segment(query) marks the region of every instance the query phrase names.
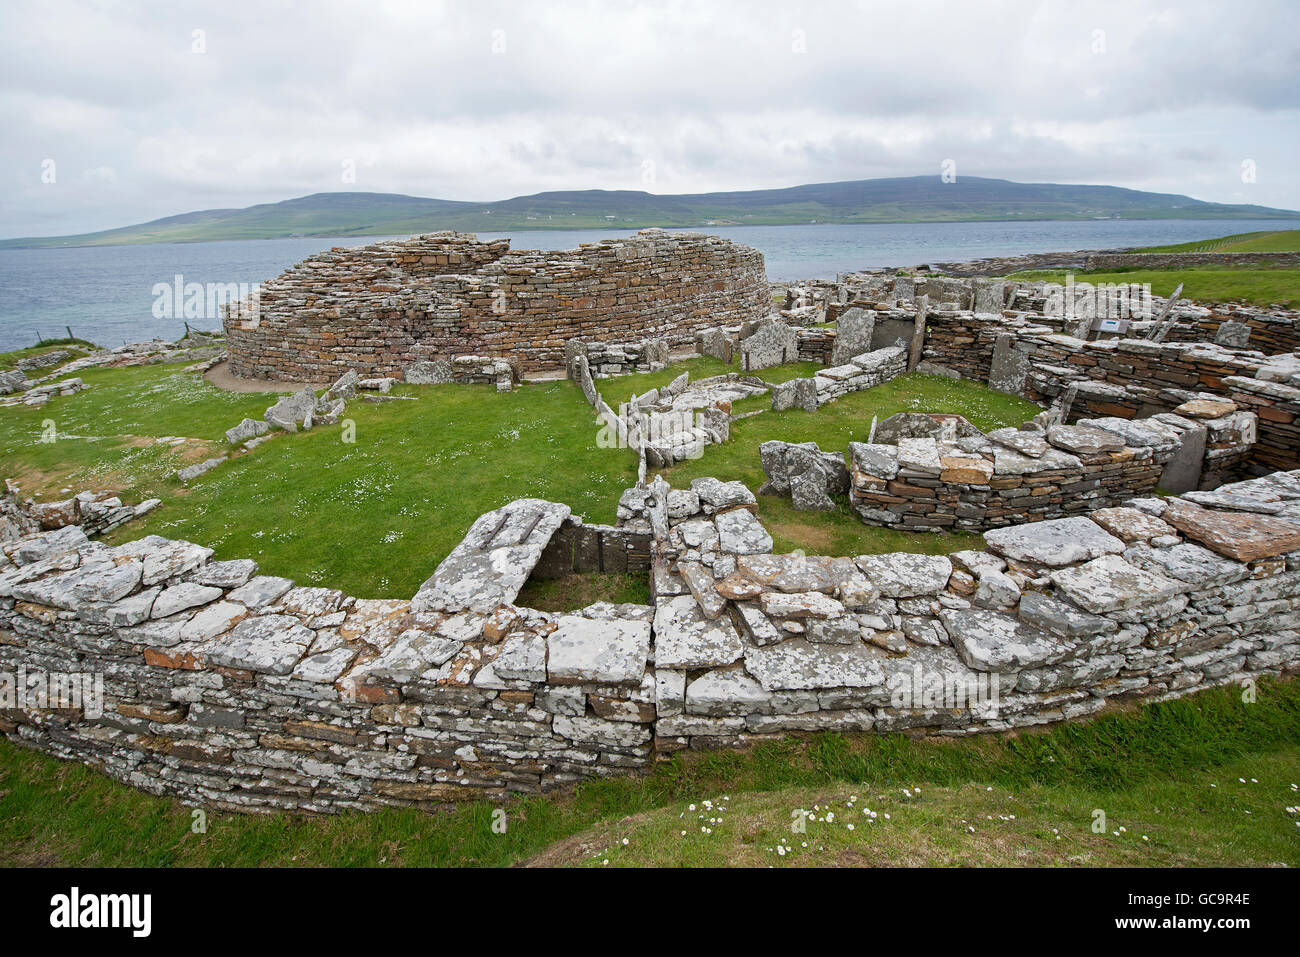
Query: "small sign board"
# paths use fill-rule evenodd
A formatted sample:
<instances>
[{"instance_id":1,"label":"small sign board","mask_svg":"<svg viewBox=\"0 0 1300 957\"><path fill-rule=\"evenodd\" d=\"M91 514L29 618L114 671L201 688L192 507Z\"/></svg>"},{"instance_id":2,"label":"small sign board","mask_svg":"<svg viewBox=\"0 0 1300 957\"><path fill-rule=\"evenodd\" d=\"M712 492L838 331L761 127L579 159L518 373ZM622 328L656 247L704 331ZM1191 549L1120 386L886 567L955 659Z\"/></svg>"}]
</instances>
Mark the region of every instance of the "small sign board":
<instances>
[{"instance_id":1,"label":"small sign board","mask_svg":"<svg viewBox=\"0 0 1300 957\"><path fill-rule=\"evenodd\" d=\"M1127 332L1130 324L1130 319L1107 318L1097 317L1094 321L1092 327L1094 331L1101 332L1122 333Z\"/></svg>"}]
</instances>

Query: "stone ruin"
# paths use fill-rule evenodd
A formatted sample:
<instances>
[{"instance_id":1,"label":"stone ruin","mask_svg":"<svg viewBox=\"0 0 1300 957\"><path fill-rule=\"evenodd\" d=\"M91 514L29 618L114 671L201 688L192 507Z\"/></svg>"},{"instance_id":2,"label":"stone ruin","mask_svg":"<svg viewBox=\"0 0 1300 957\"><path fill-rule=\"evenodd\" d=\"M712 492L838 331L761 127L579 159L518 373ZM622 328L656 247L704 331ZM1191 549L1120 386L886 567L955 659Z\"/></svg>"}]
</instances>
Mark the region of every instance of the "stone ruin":
<instances>
[{"instance_id":1,"label":"stone ruin","mask_svg":"<svg viewBox=\"0 0 1300 957\"><path fill-rule=\"evenodd\" d=\"M660 479L622 495L617 528L587 528L562 504L525 499L484 514L410 600L367 600L261 573L251 560L214 561L210 547L151 536L113 547L92 541L76 528L27 536L4 547L0 573L0 671L97 675L103 698L76 708L29 700L0 701L0 732L21 745L86 763L144 790L222 809L336 811L406 806L550 791L589 777L625 773L679 750L749 744L773 735L821 730L914 731L955 736L1029 726L1092 715L1114 701L1170 699L1207 687L1297 668L1300 657L1300 470L1235 483L1210 500L1141 498L1086 514L988 531L984 550L829 557L772 554L772 539L755 514L755 496L741 483L702 478L675 490ZM560 573L573 562L650 570L651 605L596 604L570 613L542 612L515 604L521 587L542 565Z\"/></svg>"},{"instance_id":2,"label":"stone ruin","mask_svg":"<svg viewBox=\"0 0 1300 957\"><path fill-rule=\"evenodd\" d=\"M665 339L672 346L690 345L697 330L723 322L744 322L768 316L772 304L760 251L704 234L648 229L627 238L606 240L565 251L511 250L509 240L478 240L474 235L444 232L353 248L335 248L304 261L262 286L259 297L236 304L224 316L231 372L240 377L325 383L354 368L366 377L398 376L412 364L474 356L507 360L520 374L563 368L567 342L577 340L633 347L645 339Z\"/></svg>"},{"instance_id":3,"label":"stone ruin","mask_svg":"<svg viewBox=\"0 0 1300 957\"><path fill-rule=\"evenodd\" d=\"M742 484L701 477L682 489L647 475L620 498L615 526L587 525L564 504L524 498L481 516L410 600L367 600L261 573L251 560L214 561L211 548L152 536L110 547L76 528L14 527L0 555L0 669L102 675L103 710L0 704L0 731L17 743L83 762L142 789L233 810L341 811L543 792L594 776L625 773L680 750L742 745L793 732L844 730L964 735L1087 717L1115 701L1156 701L1300 667L1300 365L1295 314L1168 304L1172 324L1157 338L1079 335L1044 313L1042 290L1032 284L873 274L767 319L766 301L740 322L702 325L685 334L743 367L693 384L688 377L611 409L595 385L600 377L664 362L675 332L640 329L625 342L554 348L600 417L649 458L642 428L651 416L694 413L682 447L726 440L732 398L771 392L773 409L807 408L891 378L909 367L975 379L1051 407L1023 427L983 433L959 416L911 412L879 423L845 451L777 441L763 446L764 494L790 494L800 507L828 508L845 499L864 520L894 528L983 529L984 547L941 554L779 555L757 514L758 498ZM526 581L578 571L647 573L650 605L595 604L569 613L542 612L516 603ZM823 364L816 376L772 389L746 372L776 356ZM310 413L333 414L313 392ZM476 345L470 354L511 362ZM401 363L442 360L402 353Z\"/></svg>"}]
</instances>

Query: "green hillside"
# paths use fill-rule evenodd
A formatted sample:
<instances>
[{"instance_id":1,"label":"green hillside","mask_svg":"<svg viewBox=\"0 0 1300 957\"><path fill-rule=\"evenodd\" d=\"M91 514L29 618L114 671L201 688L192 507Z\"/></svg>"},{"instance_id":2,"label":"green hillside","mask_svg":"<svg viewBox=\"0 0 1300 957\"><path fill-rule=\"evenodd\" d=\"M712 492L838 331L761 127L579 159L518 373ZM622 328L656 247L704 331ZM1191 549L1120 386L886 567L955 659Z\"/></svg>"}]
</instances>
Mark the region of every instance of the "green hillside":
<instances>
[{"instance_id":1,"label":"green hillside","mask_svg":"<svg viewBox=\"0 0 1300 957\"><path fill-rule=\"evenodd\" d=\"M1296 218L1300 213L1265 207L1206 203L1175 194L1159 194L1107 186L1028 184L968 176L945 184L936 175L807 185L780 189L671 195L634 191L554 191L490 202L449 201L392 194L348 192L323 193L240 209L203 210L105 231L70 236L18 238L0 241L0 248L108 245L318 236L403 235L445 229L492 232L536 229L680 227L786 224L1121 219Z\"/></svg>"},{"instance_id":2,"label":"green hillside","mask_svg":"<svg viewBox=\"0 0 1300 957\"><path fill-rule=\"evenodd\" d=\"M1172 245L1150 247L1131 250L1136 253L1227 252L1291 252L1300 251L1300 230L1284 230L1280 231L1262 231L1237 234L1219 238Z\"/></svg>"}]
</instances>

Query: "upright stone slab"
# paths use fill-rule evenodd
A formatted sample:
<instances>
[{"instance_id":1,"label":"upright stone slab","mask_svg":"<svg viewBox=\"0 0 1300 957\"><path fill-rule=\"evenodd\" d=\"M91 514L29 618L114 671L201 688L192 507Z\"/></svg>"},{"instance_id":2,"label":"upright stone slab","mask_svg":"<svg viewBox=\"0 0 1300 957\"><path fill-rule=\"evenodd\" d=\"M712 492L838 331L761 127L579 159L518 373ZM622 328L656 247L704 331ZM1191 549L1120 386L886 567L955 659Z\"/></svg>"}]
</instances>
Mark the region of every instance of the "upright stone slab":
<instances>
[{"instance_id":1,"label":"upright stone slab","mask_svg":"<svg viewBox=\"0 0 1300 957\"><path fill-rule=\"evenodd\" d=\"M1020 395L1024 392L1025 381L1029 370L1029 363L1027 354L1016 347L1015 335L1009 333L999 334L995 342L988 383L990 388L1007 394Z\"/></svg>"},{"instance_id":2,"label":"upright stone slab","mask_svg":"<svg viewBox=\"0 0 1300 957\"><path fill-rule=\"evenodd\" d=\"M973 282L973 311L977 314L1001 314L1005 300L1005 283L997 281L975 278Z\"/></svg>"},{"instance_id":3,"label":"upright stone slab","mask_svg":"<svg viewBox=\"0 0 1300 957\"><path fill-rule=\"evenodd\" d=\"M1179 494L1200 489L1208 437L1208 427L1202 423L1182 433L1181 443L1165 467L1158 484L1161 489L1171 493Z\"/></svg>"},{"instance_id":4,"label":"upright stone slab","mask_svg":"<svg viewBox=\"0 0 1300 957\"><path fill-rule=\"evenodd\" d=\"M876 313L856 306L845 311L836 321L836 336L832 350L831 365L836 366L846 364L855 356L871 351L871 342L876 320Z\"/></svg>"},{"instance_id":5,"label":"upright stone slab","mask_svg":"<svg viewBox=\"0 0 1300 957\"><path fill-rule=\"evenodd\" d=\"M906 350L911 342L915 329L915 323L914 318L894 318L882 315L878 315L875 319L869 349L864 351L874 351L891 347L901 347Z\"/></svg>"},{"instance_id":6,"label":"upright stone slab","mask_svg":"<svg viewBox=\"0 0 1300 957\"><path fill-rule=\"evenodd\" d=\"M722 328L712 328L698 333L696 337L697 347L701 354L716 358L729 365L732 361L734 346L734 339Z\"/></svg>"},{"instance_id":7,"label":"upright stone slab","mask_svg":"<svg viewBox=\"0 0 1300 957\"><path fill-rule=\"evenodd\" d=\"M1248 324L1233 320L1226 320L1220 324L1214 338L1215 343L1228 348L1247 349L1252 329Z\"/></svg>"},{"instance_id":8,"label":"upright stone slab","mask_svg":"<svg viewBox=\"0 0 1300 957\"><path fill-rule=\"evenodd\" d=\"M575 377L583 392L584 396L591 405L596 406L599 399L590 370L587 355L580 354L575 357L573 366Z\"/></svg>"},{"instance_id":9,"label":"upright stone slab","mask_svg":"<svg viewBox=\"0 0 1300 957\"><path fill-rule=\"evenodd\" d=\"M798 342L796 329L778 320L771 320L759 326L753 334L741 341L741 370L747 372L784 364L796 360L798 355Z\"/></svg>"}]
</instances>

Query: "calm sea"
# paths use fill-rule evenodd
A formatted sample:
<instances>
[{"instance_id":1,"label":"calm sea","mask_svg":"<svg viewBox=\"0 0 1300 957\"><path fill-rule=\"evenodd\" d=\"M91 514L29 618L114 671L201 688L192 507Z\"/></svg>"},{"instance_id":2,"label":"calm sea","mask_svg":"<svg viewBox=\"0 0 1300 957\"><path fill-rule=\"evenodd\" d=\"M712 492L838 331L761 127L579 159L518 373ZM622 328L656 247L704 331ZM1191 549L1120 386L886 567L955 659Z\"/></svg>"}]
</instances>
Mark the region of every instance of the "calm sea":
<instances>
[{"instance_id":1,"label":"calm sea","mask_svg":"<svg viewBox=\"0 0 1300 957\"><path fill-rule=\"evenodd\" d=\"M195 329L219 329L219 317L155 317L158 284L174 285L178 276L187 284L259 283L324 248L371 243L382 237L345 238L305 238L108 247L0 250L0 351L36 344L38 334L47 338L64 336L69 326L76 335L109 347L151 338L177 339L183 334L185 320ZM765 254L769 277L775 281L827 277L860 269L1039 252L1168 244L1264 229L1299 229L1300 221L1178 221L1107 221L714 227L702 230L756 247ZM539 231L479 234L487 239L511 234L515 248L560 249L628 234L628 230Z\"/></svg>"}]
</instances>

